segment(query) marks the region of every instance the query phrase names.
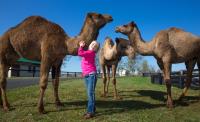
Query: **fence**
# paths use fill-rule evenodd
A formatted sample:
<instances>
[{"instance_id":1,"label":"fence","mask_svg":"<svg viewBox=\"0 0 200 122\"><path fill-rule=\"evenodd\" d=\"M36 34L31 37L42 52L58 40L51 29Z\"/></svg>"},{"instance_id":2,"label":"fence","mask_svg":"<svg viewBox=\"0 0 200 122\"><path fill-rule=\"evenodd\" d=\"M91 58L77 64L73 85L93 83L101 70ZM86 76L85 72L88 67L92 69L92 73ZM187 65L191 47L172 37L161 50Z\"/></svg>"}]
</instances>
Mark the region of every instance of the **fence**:
<instances>
[{"instance_id":1,"label":"fence","mask_svg":"<svg viewBox=\"0 0 200 122\"><path fill-rule=\"evenodd\" d=\"M182 70L180 71L176 71L171 73L171 80L173 85L182 88L184 87L184 84L186 80L187 71L186 70ZM153 73L155 74L151 74L151 82L154 83L160 84L164 84L163 75L162 73ZM192 87L196 87L199 86L199 74L198 69L194 69L193 73L192 74L192 81L191 85Z\"/></svg>"},{"instance_id":2,"label":"fence","mask_svg":"<svg viewBox=\"0 0 200 122\"><path fill-rule=\"evenodd\" d=\"M35 70L37 69L33 70L20 69L14 68L10 68L8 72L8 77L39 77L40 70ZM65 78L82 78L82 72L69 72L61 71L60 77ZM101 73L97 73L97 76L100 77L101 77ZM49 73L49 77L51 77L51 70Z\"/></svg>"},{"instance_id":3,"label":"fence","mask_svg":"<svg viewBox=\"0 0 200 122\"><path fill-rule=\"evenodd\" d=\"M9 68L8 75L8 77L38 77L39 75L40 70L34 69L33 70L29 69L28 70L26 69L13 68Z\"/></svg>"}]
</instances>

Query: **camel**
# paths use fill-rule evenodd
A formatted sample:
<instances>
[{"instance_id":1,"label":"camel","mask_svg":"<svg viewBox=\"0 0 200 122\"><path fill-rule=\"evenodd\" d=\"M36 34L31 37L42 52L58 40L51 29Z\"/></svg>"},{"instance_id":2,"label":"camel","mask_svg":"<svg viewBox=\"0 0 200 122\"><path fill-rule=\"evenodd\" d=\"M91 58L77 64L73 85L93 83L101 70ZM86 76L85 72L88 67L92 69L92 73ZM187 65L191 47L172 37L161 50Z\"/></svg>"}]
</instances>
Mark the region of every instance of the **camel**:
<instances>
[{"instance_id":1,"label":"camel","mask_svg":"<svg viewBox=\"0 0 200 122\"><path fill-rule=\"evenodd\" d=\"M147 56L145 55L153 56L156 58L157 62L158 65L163 72L164 74L164 80L166 84L167 92L167 105L169 108L173 108L173 101L171 95L171 82L170 77L171 65L174 63L178 63L185 62L185 63L187 70L187 79L185 85L185 87L180 97L181 98L185 96L190 85L192 77L192 72L196 62L197 62L200 71L200 54L199 56L200 48L200 37L194 35L181 29L173 27L166 30L163 30L157 33L157 35L149 42L145 42L142 38L139 30L135 22L131 22L125 25L116 27L115 31L123 34L128 36L129 40L132 41L132 44L135 50L142 55Z\"/></svg>"},{"instance_id":2,"label":"camel","mask_svg":"<svg viewBox=\"0 0 200 122\"><path fill-rule=\"evenodd\" d=\"M112 81L114 88L114 99L121 99L118 95L116 87L116 79L115 74L116 76L116 71L118 64L119 61L121 60L122 56L128 56L131 60L135 55L133 48L130 44L130 41L122 38L115 38L116 44L114 44L111 38L107 37L105 40L104 44L100 51L99 58L99 60L101 67L103 75L102 73L103 84L104 82L103 92L102 96L105 97L108 92L108 88L110 80L110 70L112 67ZM107 71L107 77L106 74L106 69Z\"/></svg>"},{"instance_id":3,"label":"camel","mask_svg":"<svg viewBox=\"0 0 200 122\"><path fill-rule=\"evenodd\" d=\"M88 13L85 20L84 24L79 35L71 39L60 26L42 17L38 16L32 16L27 18L15 27L11 28L1 37L0 42L0 84L3 107L5 111L9 110L9 104L6 95L6 81L8 69L11 66L21 57L28 58L26 59L41 61L40 70L40 79L39 83L40 91L38 103L38 110L41 114L45 113L44 109L43 100L44 95L46 87L47 87L48 79L50 68L52 68L52 80L54 91L55 103L57 107L62 106L58 94L59 79L60 69L62 62L63 58L67 55L71 55L76 56L79 45L79 40L84 40L86 44L86 49L93 40L96 40L100 29L104 27L105 25L113 20L111 16L106 14Z\"/></svg>"}]
</instances>

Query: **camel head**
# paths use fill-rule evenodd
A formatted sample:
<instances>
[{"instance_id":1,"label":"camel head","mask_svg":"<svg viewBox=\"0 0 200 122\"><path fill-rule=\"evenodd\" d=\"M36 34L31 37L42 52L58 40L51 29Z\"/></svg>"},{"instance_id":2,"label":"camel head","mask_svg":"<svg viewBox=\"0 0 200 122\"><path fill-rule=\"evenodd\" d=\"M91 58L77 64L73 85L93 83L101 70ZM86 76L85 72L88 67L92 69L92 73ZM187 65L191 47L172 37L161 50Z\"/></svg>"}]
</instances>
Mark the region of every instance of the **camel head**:
<instances>
[{"instance_id":1,"label":"camel head","mask_svg":"<svg viewBox=\"0 0 200 122\"><path fill-rule=\"evenodd\" d=\"M110 49L114 44L111 38L110 37L106 37L105 40L104 45L109 46Z\"/></svg>"},{"instance_id":2,"label":"camel head","mask_svg":"<svg viewBox=\"0 0 200 122\"><path fill-rule=\"evenodd\" d=\"M125 35L128 35L133 32L136 27L137 27L135 23L133 22L132 22L128 23L128 24L116 27L115 32L119 33L117 32L119 32Z\"/></svg>"},{"instance_id":3,"label":"camel head","mask_svg":"<svg viewBox=\"0 0 200 122\"><path fill-rule=\"evenodd\" d=\"M105 26L106 24L107 23L112 22L110 21L114 21L113 20L112 16L105 14L101 14L90 12L92 13L88 13L86 18L90 20L94 25L96 25L97 28L101 28Z\"/></svg>"},{"instance_id":4,"label":"camel head","mask_svg":"<svg viewBox=\"0 0 200 122\"><path fill-rule=\"evenodd\" d=\"M117 47L118 52L123 56L128 56L129 59L133 59L135 56L135 51L133 47L131 45L130 41L126 39L120 38L116 38L115 40Z\"/></svg>"}]
</instances>

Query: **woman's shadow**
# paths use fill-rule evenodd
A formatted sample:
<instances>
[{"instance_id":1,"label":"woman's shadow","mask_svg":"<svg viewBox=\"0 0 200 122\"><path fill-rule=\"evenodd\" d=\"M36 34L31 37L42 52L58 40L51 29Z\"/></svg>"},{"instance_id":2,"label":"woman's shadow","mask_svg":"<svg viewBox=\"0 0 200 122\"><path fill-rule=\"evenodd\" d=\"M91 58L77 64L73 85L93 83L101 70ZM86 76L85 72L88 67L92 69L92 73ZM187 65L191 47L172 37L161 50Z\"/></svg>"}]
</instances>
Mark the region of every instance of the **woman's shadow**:
<instances>
[{"instance_id":1,"label":"woman's shadow","mask_svg":"<svg viewBox=\"0 0 200 122\"><path fill-rule=\"evenodd\" d=\"M98 112L97 116L104 115L109 115L117 113L121 113L126 111L126 112L134 110L148 109L152 109L161 107L165 106L165 103L153 104L147 101L134 99L134 97L143 96L149 96L153 98L153 99L157 99L161 101L164 101L164 97L165 93L163 92L157 91L153 91L147 90L149 91L144 90L140 90L136 91L132 90L134 91L121 91L120 93L123 98L127 98L126 99L120 100L110 100L110 98L102 100L96 100L97 114ZM73 101L71 102L65 102L65 106L71 107L69 106L75 106L78 108L85 108L87 104L87 101ZM132 93L135 92L141 95L134 95L132 95L136 93ZM99 107L99 111L98 109ZM130 98L132 99L129 99Z\"/></svg>"}]
</instances>

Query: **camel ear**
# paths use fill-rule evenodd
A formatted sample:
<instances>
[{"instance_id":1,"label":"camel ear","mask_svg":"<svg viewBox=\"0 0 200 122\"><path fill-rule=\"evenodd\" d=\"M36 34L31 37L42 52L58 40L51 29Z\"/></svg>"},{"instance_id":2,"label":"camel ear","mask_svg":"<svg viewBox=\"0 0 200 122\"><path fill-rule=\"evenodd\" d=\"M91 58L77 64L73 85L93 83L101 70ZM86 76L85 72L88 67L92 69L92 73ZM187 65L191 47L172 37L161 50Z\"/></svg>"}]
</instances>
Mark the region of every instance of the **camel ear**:
<instances>
[{"instance_id":1,"label":"camel ear","mask_svg":"<svg viewBox=\"0 0 200 122\"><path fill-rule=\"evenodd\" d=\"M119 38L116 38L115 41L118 46L119 43Z\"/></svg>"},{"instance_id":2,"label":"camel ear","mask_svg":"<svg viewBox=\"0 0 200 122\"><path fill-rule=\"evenodd\" d=\"M130 26L134 26L135 24L135 22L133 20L130 24L132 25Z\"/></svg>"},{"instance_id":3,"label":"camel ear","mask_svg":"<svg viewBox=\"0 0 200 122\"><path fill-rule=\"evenodd\" d=\"M88 12L87 17L92 18L93 13L89 13Z\"/></svg>"},{"instance_id":4,"label":"camel ear","mask_svg":"<svg viewBox=\"0 0 200 122\"><path fill-rule=\"evenodd\" d=\"M102 14L98 14L98 18L104 17L102 15Z\"/></svg>"},{"instance_id":5,"label":"camel ear","mask_svg":"<svg viewBox=\"0 0 200 122\"><path fill-rule=\"evenodd\" d=\"M106 40L111 38L107 36L105 39Z\"/></svg>"}]
</instances>

